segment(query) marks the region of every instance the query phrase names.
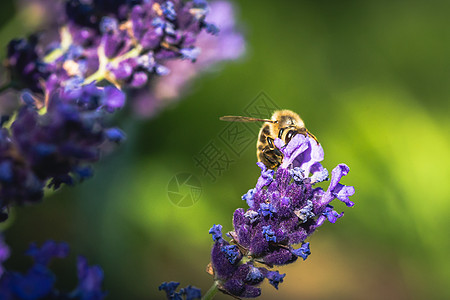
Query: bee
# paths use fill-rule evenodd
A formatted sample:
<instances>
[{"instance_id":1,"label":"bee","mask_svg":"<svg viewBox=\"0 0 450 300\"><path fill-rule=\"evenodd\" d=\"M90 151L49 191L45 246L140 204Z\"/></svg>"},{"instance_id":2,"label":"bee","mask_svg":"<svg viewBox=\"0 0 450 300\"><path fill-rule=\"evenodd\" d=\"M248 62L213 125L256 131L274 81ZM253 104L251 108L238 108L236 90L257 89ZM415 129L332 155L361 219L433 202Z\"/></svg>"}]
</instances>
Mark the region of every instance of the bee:
<instances>
[{"instance_id":1,"label":"bee","mask_svg":"<svg viewBox=\"0 0 450 300\"><path fill-rule=\"evenodd\" d=\"M268 169L275 169L283 162L283 153L274 145L274 141L278 136L286 145L296 134L301 134L305 136L309 136L315 140L319 144L317 138L306 128L304 123L298 114L290 110L278 110L273 113L271 119L263 119L240 116L226 116L220 117L220 120L234 122L264 122L264 123L259 132L257 144L257 155L258 161L263 163Z\"/></svg>"}]
</instances>

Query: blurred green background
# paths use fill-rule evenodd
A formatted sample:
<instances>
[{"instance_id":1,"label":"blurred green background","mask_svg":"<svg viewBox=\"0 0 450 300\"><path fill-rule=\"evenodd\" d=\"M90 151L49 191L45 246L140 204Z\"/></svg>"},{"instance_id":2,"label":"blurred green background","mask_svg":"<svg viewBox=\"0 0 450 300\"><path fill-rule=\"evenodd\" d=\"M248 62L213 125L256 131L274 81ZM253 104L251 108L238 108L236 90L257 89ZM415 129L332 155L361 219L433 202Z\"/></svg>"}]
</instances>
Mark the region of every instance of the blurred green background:
<instances>
[{"instance_id":1,"label":"blurred green background","mask_svg":"<svg viewBox=\"0 0 450 300\"><path fill-rule=\"evenodd\" d=\"M122 116L116 121L128 134L128 142L97 164L94 178L76 187L66 188L46 198L43 204L13 210L13 219L4 235L14 252L6 267L24 269L30 264L22 255L30 241L42 242L49 238L69 241L72 250L70 258L53 263L60 288L72 288L76 282L75 253L87 255L90 263L100 264L105 270L105 286L111 299L153 299L164 298L157 288L162 281L180 281L182 286L192 284L206 291L213 281L205 271L212 242L208 231L212 224L222 223L225 232L232 229L231 219L234 209L246 206L239 197L256 183L259 173L252 145L213 183L195 165L193 158L225 128L226 124L218 120L218 116L240 113L262 90L280 107L297 111L321 142L325 151L324 166L329 170L343 161L352 169L342 182L355 186L354 208L345 208L346 215L334 225L326 224L310 238L312 255L305 262L301 261L280 269L288 274L278 291L264 283L262 299L448 299L450 276L450 121L450 30L448 24L450 1L307 1L285 2L235 0L240 12L239 18L247 39L247 54L243 60L225 65L219 72L198 78L187 96L151 120L137 120L131 116ZM176 207L169 200L166 189L171 178L179 172L194 173L202 181L202 195L198 202L187 208ZM30 33L36 24L9 1L1 1L0 43L3 50L10 38ZM338 209L344 210L343 206L335 203ZM228 298L220 294L217 299Z\"/></svg>"}]
</instances>

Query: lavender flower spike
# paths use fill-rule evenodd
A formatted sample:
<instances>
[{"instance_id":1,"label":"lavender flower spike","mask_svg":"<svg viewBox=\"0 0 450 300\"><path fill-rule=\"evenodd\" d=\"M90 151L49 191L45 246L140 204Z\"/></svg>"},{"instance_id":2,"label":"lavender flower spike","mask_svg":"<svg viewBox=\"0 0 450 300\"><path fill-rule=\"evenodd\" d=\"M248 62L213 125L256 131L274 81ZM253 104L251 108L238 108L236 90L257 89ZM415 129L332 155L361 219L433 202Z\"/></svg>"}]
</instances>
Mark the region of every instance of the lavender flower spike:
<instances>
[{"instance_id":1,"label":"lavender flower spike","mask_svg":"<svg viewBox=\"0 0 450 300\"><path fill-rule=\"evenodd\" d=\"M240 209L235 210L233 220L234 230L227 234L233 239L229 242L222 238L216 239L211 254L211 262L214 278L220 290L237 297L258 297L261 293L261 289L257 286L266 278L277 290L286 274L281 274L277 271L268 271L272 267L292 263L300 257L304 260L311 254L310 245L306 240L313 232L327 220L332 224L344 215L336 212L330 204L335 197L350 207L355 204L348 199L355 193L354 187L344 185L340 183L341 178L349 173L349 168L344 164L340 164L333 169L330 183L327 191L313 185L328 179L328 172L320 163L325 156L322 147L312 138L298 134L286 145L279 139L275 139L275 144L282 153L284 158L282 163L276 171L269 170L261 163L257 163L262 171L255 188L250 190L243 197L249 206L248 210ZM239 249L239 253L234 252Z\"/></svg>"},{"instance_id":2,"label":"lavender flower spike","mask_svg":"<svg viewBox=\"0 0 450 300\"><path fill-rule=\"evenodd\" d=\"M32 244L26 254L32 257L34 261L34 265L24 274L15 271L7 270L0 278L0 299L9 300L19 300L62 299L97 300L103 300L106 294L103 290L102 292L103 272L99 266L88 266L85 258L80 257L78 261L78 273L79 283L78 287L71 291L67 292L62 292L54 287L56 280L55 276L47 266L53 258L63 258L67 256L69 251L68 245L63 242L59 243L52 241L47 241L40 247L34 244ZM5 245L0 245L0 254L5 254ZM4 255L1 259L6 259Z\"/></svg>"},{"instance_id":3,"label":"lavender flower spike","mask_svg":"<svg viewBox=\"0 0 450 300\"><path fill-rule=\"evenodd\" d=\"M173 282L164 282L159 286L159 290L161 291L165 291L167 299L170 300L191 300L200 299L201 297L201 290L195 287L191 286L190 285L184 288L180 289L180 292L175 292L178 287L180 283L172 281Z\"/></svg>"},{"instance_id":4,"label":"lavender flower spike","mask_svg":"<svg viewBox=\"0 0 450 300\"><path fill-rule=\"evenodd\" d=\"M71 185L92 175L91 164L99 160L109 143L119 143L125 140L125 135L119 128L105 126L106 115L114 113L126 105L126 94L130 94L130 99L155 99L156 78L171 75L188 81L193 74L171 65L170 62L180 62L189 69L196 63L201 69L217 61L236 58L243 52L243 40L241 35L235 31L231 5L227 2L216 2L217 9L210 9L208 2L201 0L188 1L176 0L126 0L104 1L64 0L58 5L52 5L46 0L41 5L58 16L51 28L25 39L14 39L8 44L5 64L10 82L3 87L20 91L23 95L11 126L4 121L6 116L2 116L0 132L0 222L6 220L9 206L40 202L46 187L57 189L63 184ZM223 23L223 35L218 38L219 28L212 23L216 20ZM170 82L166 90L180 88L177 84ZM235 49L227 55L221 53L222 48ZM156 111L158 105L150 105L152 112ZM209 60L202 56L209 54Z\"/></svg>"}]
</instances>

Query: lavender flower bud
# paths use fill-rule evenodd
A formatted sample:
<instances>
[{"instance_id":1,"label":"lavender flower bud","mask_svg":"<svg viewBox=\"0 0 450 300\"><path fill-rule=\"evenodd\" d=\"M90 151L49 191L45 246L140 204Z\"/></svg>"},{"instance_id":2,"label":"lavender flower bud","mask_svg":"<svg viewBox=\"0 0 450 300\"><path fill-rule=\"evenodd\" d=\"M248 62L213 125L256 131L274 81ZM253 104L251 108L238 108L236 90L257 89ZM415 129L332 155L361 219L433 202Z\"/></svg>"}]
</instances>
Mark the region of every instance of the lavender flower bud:
<instances>
[{"instance_id":1,"label":"lavender flower bud","mask_svg":"<svg viewBox=\"0 0 450 300\"><path fill-rule=\"evenodd\" d=\"M270 284L274 286L277 290L278 288L279 283L283 282L283 278L287 275L285 274L281 274L277 271L273 272L274 271L269 271L266 276L268 279Z\"/></svg>"},{"instance_id":2,"label":"lavender flower bud","mask_svg":"<svg viewBox=\"0 0 450 300\"><path fill-rule=\"evenodd\" d=\"M303 258L303 260L307 260L306 259L311 253L309 246L309 242L305 243L303 243L301 247L298 249L292 250L292 253L298 256Z\"/></svg>"}]
</instances>

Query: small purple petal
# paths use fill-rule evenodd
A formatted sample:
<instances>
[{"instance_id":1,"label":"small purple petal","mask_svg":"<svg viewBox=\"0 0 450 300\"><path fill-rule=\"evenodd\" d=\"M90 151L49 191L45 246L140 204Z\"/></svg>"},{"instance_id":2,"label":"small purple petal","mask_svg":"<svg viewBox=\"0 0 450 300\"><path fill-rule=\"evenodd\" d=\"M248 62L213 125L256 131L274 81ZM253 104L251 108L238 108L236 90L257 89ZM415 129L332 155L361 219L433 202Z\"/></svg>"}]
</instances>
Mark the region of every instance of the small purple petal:
<instances>
[{"instance_id":1,"label":"small purple petal","mask_svg":"<svg viewBox=\"0 0 450 300\"><path fill-rule=\"evenodd\" d=\"M254 203L253 200L255 192L256 194L256 189L249 189L247 193L242 196L241 198L246 201L248 206L251 207L253 207Z\"/></svg>"},{"instance_id":2,"label":"small purple petal","mask_svg":"<svg viewBox=\"0 0 450 300\"><path fill-rule=\"evenodd\" d=\"M293 248L292 253L295 254L295 255L303 258L303 260L306 260L307 258L311 253L309 245L311 243L307 242L307 243L303 243L301 247L298 249L294 249Z\"/></svg>"},{"instance_id":3,"label":"small purple petal","mask_svg":"<svg viewBox=\"0 0 450 300\"><path fill-rule=\"evenodd\" d=\"M26 275L23 275L19 273L13 273L12 279L10 284L10 288L15 296L14 299L33 299L41 299L49 295L53 288L55 281L54 275L47 268L42 265L36 265L28 271Z\"/></svg>"},{"instance_id":4,"label":"small purple petal","mask_svg":"<svg viewBox=\"0 0 450 300\"><path fill-rule=\"evenodd\" d=\"M105 130L105 135L108 140L116 143L120 143L124 141L126 137L125 133L121 130L118 128L110 128Z\"/></svg>"},{"instance_id":5,"label":"small purple petal","mask_svg":"<svg viewBox=\"0 0 450 300\"><path fill-rule=\"evenodd\" d=\"M105 104L107 111L112 113L113 112L123 107L125 103L125 94L120 90L113 86L108 86L104 88L105 98Z\"/></svg>"},{"instance_id":6,"label":"small purple petal","mask_svg":"<svg viewBox=\"0 0 450 300\"><path fill-rule=\"evenodd\" d=\"M222 225L219 224L217 225L214 224L209 231L209 234L211 234L213 239L213 241L218 241L222 239Z\"/></svg>"},{"instance_id":7,"label":"small purple petal","mask_svg":"<svg viewBox=\"0 0 450 300\"><path fill-rule=\"evenodd\" d=\"M270 284L274 286L277 290L278 288L279 283L283 282L283 278L287 275L285 274L281 274L277 271L269 271L266 276L268 279Z\"/></svg>"},{"instance_id":8,"label":"small purple petal","mask_svg":"<svg viewBox=\"0 0 450 300\"><path fill-rule=\"evenodd\" d=\"M67 243L63 242L59 243L50 240L46 241L39 249L33 242L30 246L26 253L27 255L32 257L36 264L42 265L44 266L48 264L53 258L63 258L67 256L69 252L69 247Z\"/></svg>"},{"instance_id":9,"label":"small purple petal","mask_svg":"<svg viewBox=\"0 0 450 300\"><path fill-rule=\"evenodd\" d=\"M283 161L280 167L287 169L299 155L307 149L309 145L306 137L301 134L296 134L287 145L279 138L275 139L274 143L277 148L280 149L284 156Z\"/></svg>"},{"instance_id":10,"label":"small purple petal","mask_svg":"<svg viewBox=\"0 0 450 300\"><path fill-rule=\"evenodd\" d=\"M271 225L267 225L269 226L263 226L262 229L262 233L265 237L266 241L270 242L271 241L276 243L277 239L276 240L275 232L271 229Z\"/></svg>"},{"instance_id":11,"label":"small purple petal","mask_svg":"<svg viewBox=\"0 0 450 300\"><path fill-rule=\"evenodd\" d=\"M268 168L261 162L258 162L257 164L261 169L261 176L260 176L256 185L256 190L260 190L264 187L268 185L273 181L273 177L274 171L270 169L266 169Z\"/></svg>"},{"instance_id":12,"label":"small purple petal","mask_svg":"<svg viewBox=\"0 0 450 300\"><path fill-rule=\"evenodd\" d=\"M342 217L345 214L343 213L339 214L335 211L333 210L333 206L329 205L327 205L324 212L323 213L324 217L325 215L329 221L329 222L334 223L335 223L337 219Z\"/></svg>"},{"instance_id":13,"label":"small purple petal","mask_svg":"<svg viewBox=\"0 0 450 300\"><path fill-rule=\"evenodd\" d=\"M78 274L79 283L76 291L80 298L83 299L102 300L106 295L106 293L102 291L102 284L104 276L103 271L99 266L88 266L86 257L79 256L77 264Z\"/></svg>"},{"instance_id":14,"label":"small purple petal","mask_svg":"<svg viewBox=\"0 0 450 300\"><path fill-rule=\"evenodd\" d=\"M124 80L129 78L133 73L133 64L130 60L126 60L121 62L118 64L118 67L111 70L117 80Z\"/></svg>"},{"instance_id":15,"label":"small purple petal","mask_svg":"<svg viewBox=\"0 0 450 300\"><path fill-rule=\"evenodd\" d=\"M135 88L139 88L146 84L148 79L148 77L146 73L144 72L138 72L134 74L131 82L130 85L131 86Z\"/></svg>"},{"instance_id":16,"label":"small purple petal","mask_svg":"<svg viewBox=\"0 0 450 300\"><path fill-rule=\"evenodd\" d=\"M342 177L348 174L349 170L348 166L344 164L340 164L332 170L332 177L328 189L318 204L320 208L324 208L328 204L335 198L336 198L345 203L349 208L355 204L348 198L354 194L355 190L353 186L346 186L339 183Z\"/></svg>"},{"instance_id":17,"label":"small purple petal","mask_svg":"<svg viewBox=\"0 0 450 300\"><path fill-rule=\"evenodd\" d=\"M165 291L168 299L173 295L180 284L181 283L172 281L170 282L163 282L158 288L160 291L163 290Z\"/></svg>"},{"instance_id":18,"label":"small purple petal","mask_svg":"<svg viewBox=\"0 0 450 300\"><path fill-rule=\"evenodd\" d=\"M265 217L265 216L269 216L272 217L275 212L276 214L277 210L271 203L261 203L259 212L260 212L261 215Z\"/></svg>"},{"instance_id":19,"label":"small purple petal","mask_svg":"<svg viewBox=\"0 0 450 300\"><path fill-rule=\"evenodd\" d=\"M200 289L190 285L180 290L180 294L182 294L186 296L185 300L189 300L200 299L201 297L201 291Z\"/></svg>"},{"instance_id":20,"label":"small purple petal","mask_svg":"<svg viewBox=\"0 0 450 300\"><path fill-rule=\"evenodd\" d=\"M221 251L224 253L228 260L231 264L235 264L241 257L241 254L237 246L235 245L226 245L222 247L221 246Z\"/></svg>"}]
</instances>

